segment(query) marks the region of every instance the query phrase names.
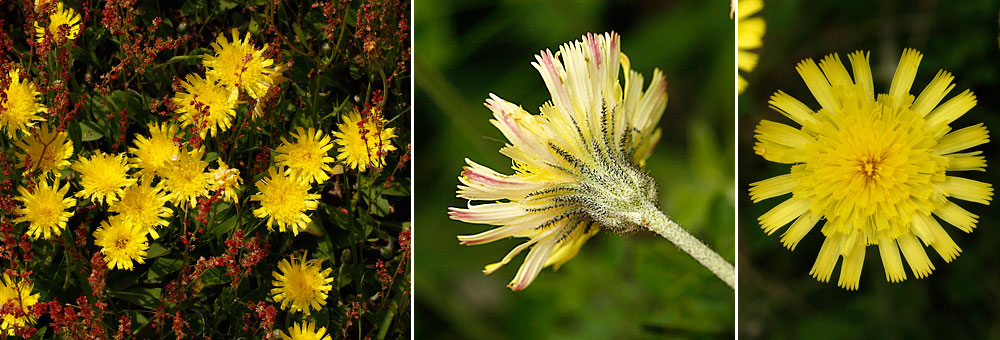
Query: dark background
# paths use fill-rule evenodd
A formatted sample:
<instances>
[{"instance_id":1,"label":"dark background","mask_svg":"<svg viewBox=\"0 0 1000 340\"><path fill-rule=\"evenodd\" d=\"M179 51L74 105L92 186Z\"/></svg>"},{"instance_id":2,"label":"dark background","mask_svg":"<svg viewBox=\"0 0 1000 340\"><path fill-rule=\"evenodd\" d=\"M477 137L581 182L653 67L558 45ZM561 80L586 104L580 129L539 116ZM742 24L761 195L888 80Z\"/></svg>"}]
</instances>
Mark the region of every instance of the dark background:
<instances>
[{"instance_id":1,"label":"dark background","mask_svg":"<svg viewBox=\"0 0 1000 340\"><path fill-rule=\"evenodd\" d=\"M750 183L788 172L790 166L767 162L753 153L753 129L762 118L794 124L767 106L768 97L777 90L784 90L815 109L819 106L793 68L804 57L818 60L828 53L838 52L846 64L846 55L856 50L870 51L876 92L886 93L903 49L911 46L924 54L912 92L917 95L940 68L954 73L956 86L945 100L969 88L979 97L977 106L951 126L966 127L983 121L989 128L998 129L997 79L1000 74L998 42L998 4L994 1L851 1L766 1L761 14L768 23L758 67L748 76L749 87L739 98L739 255L739 332L742 339L851 339L855 338L912 339L977 339L1000 338L1000 272L997 265L1000 217L995 207L963 202L959 204L980 217L977 229L970 235L949 226L945 228L963 251L955 261L946 264L933 250L928 254L937 270L927 278L916 280L910 272L906 281L894 284L886 282L877 248L869 246L859 290L850 292L836 286L836 273L830 283L819 283L808 274L824 238L817 227L791 252L779 243L780 232L768 237L761 230L756 218L788 197L752 204L747 193ZM985 152L988 164L987 172L960 172L960 176L998 185L997 142L974 148Z\"/></svg>"}]
</instances>

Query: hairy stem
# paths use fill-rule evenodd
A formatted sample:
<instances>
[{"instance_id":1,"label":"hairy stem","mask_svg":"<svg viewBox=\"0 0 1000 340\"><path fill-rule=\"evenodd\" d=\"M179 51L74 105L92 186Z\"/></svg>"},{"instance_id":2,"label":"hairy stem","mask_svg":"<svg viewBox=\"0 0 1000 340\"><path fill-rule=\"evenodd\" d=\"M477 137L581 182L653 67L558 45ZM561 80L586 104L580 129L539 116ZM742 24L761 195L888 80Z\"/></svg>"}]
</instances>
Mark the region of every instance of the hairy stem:
<instances>
[{"instance_id":1,"label":"hairy stem","mask_svg":"<svg viewBox=\"0 0 1000 340\"><path fill-rule=\"evenodd\" d=\"M735 290L735 270L734 266L702 242L664 214L657 208L651 204L643 204L639 214L631 215L632 222L645 227L665 238L687 253Z\"/></svg>"}]
</instances>

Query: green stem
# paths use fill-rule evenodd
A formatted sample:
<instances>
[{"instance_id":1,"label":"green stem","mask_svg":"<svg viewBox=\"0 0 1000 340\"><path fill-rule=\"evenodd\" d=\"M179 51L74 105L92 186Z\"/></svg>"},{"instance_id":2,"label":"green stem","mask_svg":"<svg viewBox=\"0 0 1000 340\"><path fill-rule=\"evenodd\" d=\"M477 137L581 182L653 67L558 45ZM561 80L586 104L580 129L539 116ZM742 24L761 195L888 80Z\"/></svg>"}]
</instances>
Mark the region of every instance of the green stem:
<instances>
[{"instance_id":1,"label":"green stem","mask_svg":"<svg viewBox=\"0 0 1000 340\"><path fill-rule=\"evenodd\" d=\"M640 214L630 216L633 223L643 226L665 238L687 253L731 287L735 289L735 271L734 266L702 242L664 214L652 204L644 204L640 209Z\"/></svg>"}]
</instances>

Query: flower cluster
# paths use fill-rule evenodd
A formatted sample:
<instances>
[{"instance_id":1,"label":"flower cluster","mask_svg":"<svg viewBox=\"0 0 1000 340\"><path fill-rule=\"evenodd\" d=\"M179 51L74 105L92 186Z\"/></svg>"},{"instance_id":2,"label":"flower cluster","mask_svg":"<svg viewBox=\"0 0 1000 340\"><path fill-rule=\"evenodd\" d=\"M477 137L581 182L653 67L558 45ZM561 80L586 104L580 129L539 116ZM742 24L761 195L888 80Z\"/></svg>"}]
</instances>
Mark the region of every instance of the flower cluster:
<instances>
[{"instance_id":1,"label":"flower cluster","mask_svg":"<svg viewBox=\"0 0 1000 340\"><path fill-rule=\"evenodd\" d=\"M408 45L409 31L404 23L405 36L367 34L355 39L356 28L341 19L357 4L338 0L337 23L348 43L332 49L320 25L292 20L269 5L236 4L236 8L201 2L161 9L136 0L66 2L40 0L24 2L23 18L0 20L0 268L7 270L0 282L0 331L5 335L66 339L199 338L331 339L329 324L316 317L318 310L342 308L340 289L356 290L350 298L390 301L391 338L405 334L408 288L397 285L379 291L375 260L384 262L383 272L408 265L408 251L395 250L396 235L385 232L404 224L406 216L392 213L408 192L401 179L410 149L393 165L398 136L409 106L397 64L400 46ZM386 23L408 21L407 1L368 3L365 10L393 15ZM386 43L379 65L365 62L354 43L375 39ZM367 254L388 244L390 250L367 262L335 261L334 256L350 249ZM384 325L371 310L358 329ZM253 17L251 26L222 20L236 14ZM333 76L349 63L352 77Z\"/></svg>"}]
</instances>

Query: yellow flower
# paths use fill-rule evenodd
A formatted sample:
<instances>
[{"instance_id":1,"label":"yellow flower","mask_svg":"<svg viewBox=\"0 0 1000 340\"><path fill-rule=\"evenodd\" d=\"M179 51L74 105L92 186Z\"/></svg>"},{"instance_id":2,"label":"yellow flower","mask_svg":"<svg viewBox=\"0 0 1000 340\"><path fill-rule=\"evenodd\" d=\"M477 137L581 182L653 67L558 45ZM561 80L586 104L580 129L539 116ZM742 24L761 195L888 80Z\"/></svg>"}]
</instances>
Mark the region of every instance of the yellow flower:
<instances>
[{"instance_id":1,"label":"yellow flower","mask_svg":"<svg viewBox=\"0 0 1000 340\"><path fill-rule=\"evenodd\" d=\"M17 166L22 168L28 160L30 164L25 171L32 172L38 169L44 174L50 172L56 172L65 168L71 164L67 159L72 156L73 152L72 142L67 139L68 134L64 131L60 132L49 130L48 126L43 124L38 127L37 134L25 136L22 140L16 141L15 145L21 150L17 155L19 162Z\"/></svg>"},{"instance_id":2,"label":"yellow flower","mask_svg":"<svg viewBox=\"0 0 1000 340\"><path fill-rule=\"evenodd\" d=\"M281 340L333 340L327 333L325 327L320 327L317 331L315 328L315 324L310 322L300 322L293 325L288 331L287 335L283 333L281 335Z\"/></svg>"},{"instance_id":3,"label":"yellow flower","mask_svg":"<svg viewBox=\"0 0 1000 340\"><path fill-rule=\"evenodd\" d=\"M268 217L267 226L270 231L272 225L277 224L279 232L284 232L287 227L295 235L306 228L311 219L305 212L316 209L317 205L316 199L320 199L320 195L308 193L309 185L295 180L287 175L285 170L272 167L268 171L268 177L264 178L255 183L260 193L251 196L251 201L260 201L261 207L253 211L254 216L261 218Z\"/></svg>"},{"instance_id":4,"label":"yellow flower","mask_svg":"<svg viewBox=\"0 0 1000 340\"><path fill-rule=\"evenodd\" d=\"M643 76L631 69L627 57L621 53L617 33L587 34L580 40L564 44L555 56L550 50L541 51L533 65L541 75L552 97L551 101L542 105L540 115L530 114L521 107L493 95L485 102L495 118L492 122L510 142L500 152L512 159L514 175L504 175L469 160L459 179L458 196L470 201L468 208L450 208L450 218L466 222L501 226L478 234L458 237L463 245L483 244L511 237L522 237L530 239L516 247L499 262L486 266L484 273L491 274L526 249L532 248L509 286L513 290L525 289L544 268L551 265L557 269L576 255L584 243L603 227L618 232L632 231L640 226L624 223L623 215L632 212L624 207L636 202L657 202L656 185L640 168L660 136L657 125L667 103L665 79L659 70L655 70L648 88L643 92ZM619 71L625 72L623 88L619 82ZM471 201L486 201L491 203L472 205ZM614 201L614 197L630 202Z\"/></svg>"},{"instance_id":5,"label":"yellow flower","mask_svg":"<svg viewBox=\"0 0 1000 340\"><path fill-rule=\"evenodd\" d=\"M268 91L264 96L258 99L254 106L252 111L253 113L252 118L255 119L262 117L264 114L265 105L262 104L272 100L280 93L277 91ZM282 64L276 64L274 68L275 72L270 75L272 86L276 86L288 80L283 74L285 70L285 66Z\"/></svg>"},{"instance_id":6,"label":"yellow flower","mask_svg":"<svg viewBox=\"0 0 1000 340\"><path fill-rule=\"evenodd\" d=\"M750 50L759 48L763 45L762 40L766 27L765 21L760 17L749 17L761 11L763 4L763 0L739 0L738 5L738 28L738 69L748 73L755 68L759 57L757 53L749 51ZM741 94L747 86L747 82L741 74L738 78L738 90Z\"/></svg>"},{"instance_id":7,"label":"yellow flower","mask_svg":"<svg viewBox=\"0 0 1000 340\"><path fill-rule=\"evenodd\" d=\"M71 8L65 7L62 2L57 2L55 10L49 16L49 24L45 27L40 26L38 22L34 22L34 26L36 33L36 42L43 43L47 33L51 35L54 42L58 43L64 39L75 40L80 31L80 23L81 19L80 15ZM61 30L64 25L66 26L65 34Z\"/></svg>"},{"instance_id":8,"label":"yellow flower","mask_svg":"<svg viewBox=\"0 0 1000 340\"><path fill-rule=\"evenodd\" d=\"M176 94L172 100L177 107L175 111L181 114L180 120L184 126L195 126L203 138L209 131L211 136L216 136L217 130L223 131L231 127L232 121L236 114L235 109L238 104L238 93L234 90L230 90L213 80L207 80L198 75L190 74L182 84L186 92Z\"/></svg>"},{"instance_id":9,"label":"yellow flower","mask_svg":"<svg viewBox=\"0 0 1000 340\"><path fill-rule=\"evenodd\" d=\"M33 83L25 79L21 79L19 73L19 69L14 68L8 71L8 78L10 82L4 93L5 95L0 101L0 127L4 128L8 137L15 138L18 130L28 134L30 126L33 126L35 121L40 121L45 120L37 114L47 112L47 109L38 101L40 94Z\"/></svg>"},{"instance_id":10,"label":"yellow flower","mask_svg":"<svg viewBox=\"0 0 1000 340\"><path fill-rule=\"evenodd\" d=\"M188 207L194 208L197 203L197 198L208 195L208 185L213 175L205 171L208 163L202 160L204 149L200 148L195 150L180 153L176 163L173 164L173 168L166 170L163 176L163 182L166 188L170 193L169 198L175 205L185 209Z\"/></svg>"},{"instance_id":11,"label":"yellow flower","mask_svg":"<svg viewBox=\"0 0 1000 340\"><path fill-rule=\"evenodd\" d=\"M166 226L170 223L166 218L172 217L172 210L165 206L169 200L164 188L163 181L155 186L151 185L151 180L143 180L124 191L120 201L109 208L109 212L117 213L124 222L131 224L149 234L153 240L160 237L155 228L161 226Z\"/></svg>"},{"instance_id":12,"label":"yellow flower","mask_svg":"<svg viewBox=\"0 0 1000 340\"><path fill-rule=\"evenodd\" d=\"M344 122L339 125L340 131L333 133L336 138L335 142L339 145L337 160L346 161L347 165L363 172L369 167L378 169L384 166L384 158L387 153L396 149L391 143L391 139L397 136L394 128L385 128L386 121L381 118L378 113L370 117L362 119L359 113L355 111L344 118Z\"/></svg>"},{"instance_id":13,"label":"yellow flower","mask_svg":"<svg viewBox=\"0 0 1000 340\"><path fill-rule=\"evenodd\" d=\"M23 203L24 207L16 210L22 216L14 222L29 222L29 228L27 234L36 239L40 236L44 239L50 239L52 235L59 236L74 212L64 211L76 205L76 199L66 197L69 187L68 183L60 188L58 178L55 178L54 184L50 186L47 179L41 179L31 191L22 186L17 189L21 196L16 199Z\"/></svg>"},{"instance_id":14,"label":"yellow flower","mask_svg":"<svg viewBox=\"0 0 1000 340\"><path fill-rule=\"evenodd\" d=\"M290 143L285 138L281 137L282 144L275 150L279 153L275 158L276 166L285 167L291 176L305 182L312 183L322 183L331 177L327 174L333 170L328 164L334 162L333 158L328 156L328 152L333 146L330 142L330 138L321 131L309 127L308 132L300 127L292 134L296 139L296 143Z\"/></svg>"},{"instance_id":15,"label":"yellow flower","mask_svg":"<svg viewBox=\"0 0 1000 340\"><path fill-rule=\"evenodd\" d=\"M109 269L120 269L133 270L133 261L143 265L148 247L146 233L143 228L123 220L120 215L110 217L100 225L94 233L95 245L102 247L100 250Z\"/></svg>"},{"instance_id":16,"label":"yellow flower","mask_svg":"<svg viewBox=\"0 0 1000 340\"><path fill-rule=\"evenodd\" d=\"M275 302L280 303L282 309L289 309L293 312L304 312L307 317L312 309L319 310L326 304L327 292L332 289L333 278L328 276L332 272L331 268L322 269L322 260L312 260L306 261L306 256L304 252L299 260L293 255L288 259L282 259L278 265L278 271L272 272L274 288L271 289L271 294Z\"/></svg>"},{"instance_id":17,"label":"yellow flower","mask_svg":"<svg viewBox=\"0 0 1000 340\"><path fill-rule=\"evenodd\" d=\"M98 150L91 158L78 159L73 165L73 169L81 174L80 184L84 187L75 195L84 198L89 198L94 202L105 202L110 205L117 201L124 193L124 189L130 186L137 181L127 173L131 167L123 154L113 155L106 154Z\"/></svg>"},{"instance_id":18,"label":"yellow flower","mask_svg":"<svg viewBox=\"0 0 1000 340\"><path fill-rule=\"evenodd\" d=\"M256 49L250 41L250 33L246 34L240 41L238 32L235 28L231 31L232 41L227 40L224 34L220 34L217 39L212 45L216 55L204 55L203 64L207 69L206 75L211 79L218 79L222 85L233 89L238 88L246 92L252 98L261 98L274 83L276 78L272 76L279 72L273 66L273 60L263 57L263 52L269 47L265 43L261 49Z\"/></svg>"},{"instance_id":19,"label":"yellow flower","mask_svg":"<svg viewBox=\"0 0 1000 340\"><path fill-rule=\"evenodd\" d=\"M37 303L39 299L39 294L32 294L33 284L23 280L18 280L5 273L3 276L3 280L0 284L0 305L4 305L11 301L16 301L14 305L19 305L24 315L17 317L13 314L3 314L0 328L9 336L15 336L15 328L24 326L29 322L35 322L30 316L31 307Z\"/></svg>"},{"instance_id":20,"label":"yellow flower","mask_svg":"<svg viewBox=\"0 0 1000 340\"><path fill-rule=\"evenodd\" d=\"M216 169L211 171L211 179L209 185L209 190L216 191L222 191L221 197L224 201L237 202L238 198L236 191L238 189L242 186L242 179L240 176L240 171L234 168L230 168L225 162L220 159L218 161L219 167Z\"/></svg>"},{"instance_id":21,"label":"yellow flower","mask_svg":"<svg viewBox=\"0 0 1000 340\"><path fill-rule=\"evenodd\" d=\"M147 127L149 131L149 137L142 135L137 135L133 142L134 146L127 150L136 157L129 158L129 162L138 169L137 176L142 177L157 175L161 176L169 169L174 168L174 161L178 156L180 152L180 148L174 139L179 137L177 125L167 123L159 124L149 123Z\"/></svg>"},{"instance_id":22,"label":"yellow flower","mask_svg":"<svg viewBox=\"0 0 1000 340\"><path fill-rule=\"evenodd\" d=\"M791 222L780 241L791 250L821 220L827 220L820 230L826 239L809 274L823 282L828 281L837 262L843 257L838 285L852 291L858 287L867 246L878 246L887 281L898 282L907 279L902 262L903 257L917 279L929 275L934 268L924 249L924 245L933 247L947 263L953 260L961 251L935 217L967 233L974 229L978 217L948 199L952 198L989 205L993 190L990 184L951 175L953 171L985 170L986 162L980 151L959 153L964 150L988 142L988 130L981 124L954 130L949 125L976 105L975 96L968 90L938 105L953 87L951 73L940 71L916 98L910 92L921 57L917 51L908 48L903 53L888 93L875 94L867 53L857 52L849 55L853 71L853 80L836 54L827 55L818 65L811 59L803 60L796 68L821 108L815 111L780 90L771 97L770 106L803 127L797 129L784 124L764 120L757 126L755 152L770 161L792 165L790 173L751 184L750 195L754 202L791 193L792 197L758 218L761 226L768 235Z\"/></svg>"}]
</instances>

